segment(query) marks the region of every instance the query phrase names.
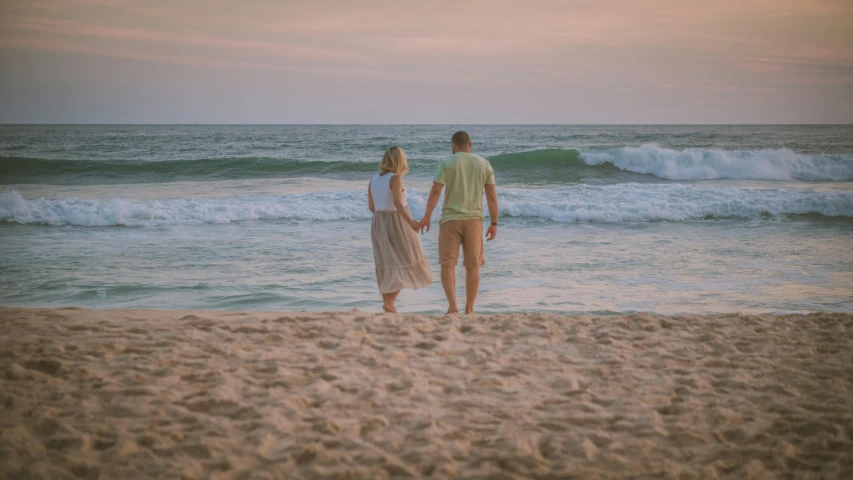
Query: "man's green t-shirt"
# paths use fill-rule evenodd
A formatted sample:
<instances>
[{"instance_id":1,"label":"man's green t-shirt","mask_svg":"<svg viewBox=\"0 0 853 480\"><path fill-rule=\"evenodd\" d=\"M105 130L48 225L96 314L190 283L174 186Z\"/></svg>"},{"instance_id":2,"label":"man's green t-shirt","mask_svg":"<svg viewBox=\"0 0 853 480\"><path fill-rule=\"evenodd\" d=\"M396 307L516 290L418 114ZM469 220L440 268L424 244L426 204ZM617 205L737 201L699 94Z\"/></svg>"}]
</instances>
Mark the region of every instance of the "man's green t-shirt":
<instances>
[{"instance_id":1,"label":"man's green t-shirt","mask_svg":"<svg viewBox=\"0 0 853 480\"><path fill-rule=\"evenodd\" d=\"M489 162L485 159L471 153L459 152L443 160L439 163L434 182L445 185L445 196L440 223L452 220L477 219L484 219L482 201L485 184L495 184L494 172Z\"/></svg>"}]
</instances>

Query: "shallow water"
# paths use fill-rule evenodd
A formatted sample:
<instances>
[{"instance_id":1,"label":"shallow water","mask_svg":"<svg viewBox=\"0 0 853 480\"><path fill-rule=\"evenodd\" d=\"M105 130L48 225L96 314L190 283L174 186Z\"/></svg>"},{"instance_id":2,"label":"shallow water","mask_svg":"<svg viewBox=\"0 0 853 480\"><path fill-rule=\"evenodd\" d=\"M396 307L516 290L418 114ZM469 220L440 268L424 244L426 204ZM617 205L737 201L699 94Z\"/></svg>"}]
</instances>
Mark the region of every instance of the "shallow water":
<instances>
[{"instance_id":1,"label":"shallow water","mask_svg":"<svg viewBox=\"0 0 853 480\"><path fill-rule=\"evenodd\" d=\"M408 151L413 172L406 178L412 212L421 216L435 162L450 152L446 141L456 126L4 126L0 128L0 243L0 305L291 310L378 310L364 188L386 145L399 144ZM853 301L853 126L759 127L725 126L667 127L477 126L469 128L477 151L491 159L498 180L502 219L498 240L487 244L479 311L622 312L724 312L851 311ZM439 312L446 306L438 283L421 291L402 293L399 307L407 312ZM437 279L437 216L430 233L422 237Z\"/></svg>"}]
</instances>

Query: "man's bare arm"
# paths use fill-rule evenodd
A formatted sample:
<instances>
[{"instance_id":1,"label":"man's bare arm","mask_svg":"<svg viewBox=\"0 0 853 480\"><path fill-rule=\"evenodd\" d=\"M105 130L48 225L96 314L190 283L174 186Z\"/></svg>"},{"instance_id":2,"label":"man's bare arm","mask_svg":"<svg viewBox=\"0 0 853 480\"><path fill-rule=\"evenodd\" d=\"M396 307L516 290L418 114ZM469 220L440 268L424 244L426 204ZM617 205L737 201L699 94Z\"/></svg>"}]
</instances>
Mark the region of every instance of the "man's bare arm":
<instances>
[{"instance_id":1,"label":"man's bare arm","mask_svg":"<svg viewBox=\"0 0 853 480\"><path fill-rule=\"evenodd\" d=\"M443 184L434 182L430 192L424 216L419 223L422 232L425 228L428 233L430 227L430 220L433 212L439 200L443 188Z\"/></svg>"},{"instance_id":2,"label":"man's bare arm","mask_svg":"<svg viewBox=\"0 0 853 480\"><path fill-rule=\"evenodd\" d=\"M496 186L493 184L485 184L485 191L491 223L486 235L487 241L493 240L497 236L498 213L498 201L496 191Z\"/></svg>"}]
</instances>

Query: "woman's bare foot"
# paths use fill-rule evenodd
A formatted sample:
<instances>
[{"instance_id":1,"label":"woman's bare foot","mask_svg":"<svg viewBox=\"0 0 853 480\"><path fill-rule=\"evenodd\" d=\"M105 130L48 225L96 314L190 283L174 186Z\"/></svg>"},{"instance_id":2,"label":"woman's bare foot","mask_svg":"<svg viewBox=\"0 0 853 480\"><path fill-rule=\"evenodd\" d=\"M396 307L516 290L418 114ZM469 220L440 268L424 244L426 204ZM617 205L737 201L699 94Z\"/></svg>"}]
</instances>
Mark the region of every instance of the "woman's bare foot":
<instances>
[{"instance_id":1,"label":"woman's bare foot","mask_svg":"<svg viewBox=\"0 0 853 480\"><path fill-rule=\"evenodd\" d=\"M396 309L394 304L397 297L400 291L394 291L396 292L382 293L383 303L383 310L387 313L398 313Z\"/></svg>"},{"instance_id":2,"label":"woman's bare foot","mask_svg":"<svg viewBox=\"0 0 853 480\"><path fill-rule=\"evenodd\" d=\"M458 314L459 312L458 307L449 307L446 313L447 314Z\"/></svg>"}]
</instances>

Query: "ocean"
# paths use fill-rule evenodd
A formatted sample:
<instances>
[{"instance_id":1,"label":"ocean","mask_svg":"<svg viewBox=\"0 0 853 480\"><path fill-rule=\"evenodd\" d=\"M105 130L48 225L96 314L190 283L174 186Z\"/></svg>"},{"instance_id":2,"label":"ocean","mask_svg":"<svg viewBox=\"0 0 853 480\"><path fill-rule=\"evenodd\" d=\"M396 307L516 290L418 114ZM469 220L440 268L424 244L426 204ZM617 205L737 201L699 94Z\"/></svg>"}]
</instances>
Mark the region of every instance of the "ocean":
<instances>
[{"instance_id":1,"label":"ocean","mask_svg":"<svg viewBox=\"0 0 853 480\"><path fill-rule=\"evenodd\" d=\"M311 311L350 310L380 311L381 301L375 282L366 189L386 147L399 144L408 153L410 172L405 179L412 213L420 218L438 160L450 154L450 134L461 128L471 133L475 153L490 159L496 175L501 217L498 238L486 245L478 312L616 313L646 311L667 314L683 313L853 311L853 126L697 126L291 125L245 126L193 125L0 125L0 305L123 308ZM402 292L397 305L402 312L437 313L446 309L437 262L438 208L431 232L421 236L437 282L423 290Z\"/></svg>"}]
</instances>

